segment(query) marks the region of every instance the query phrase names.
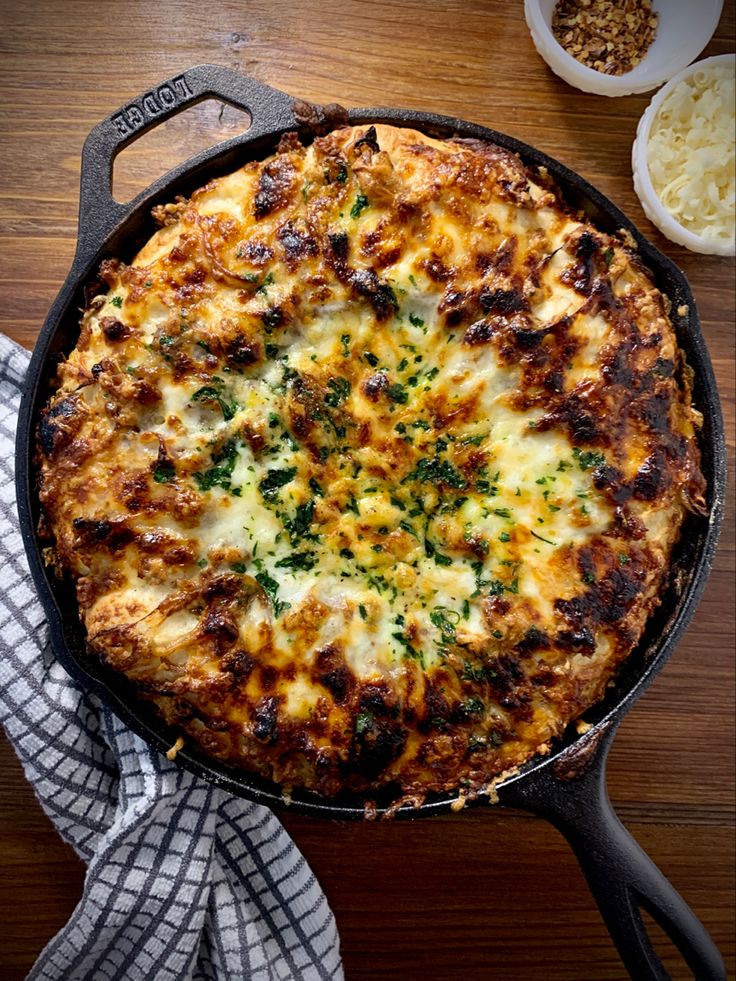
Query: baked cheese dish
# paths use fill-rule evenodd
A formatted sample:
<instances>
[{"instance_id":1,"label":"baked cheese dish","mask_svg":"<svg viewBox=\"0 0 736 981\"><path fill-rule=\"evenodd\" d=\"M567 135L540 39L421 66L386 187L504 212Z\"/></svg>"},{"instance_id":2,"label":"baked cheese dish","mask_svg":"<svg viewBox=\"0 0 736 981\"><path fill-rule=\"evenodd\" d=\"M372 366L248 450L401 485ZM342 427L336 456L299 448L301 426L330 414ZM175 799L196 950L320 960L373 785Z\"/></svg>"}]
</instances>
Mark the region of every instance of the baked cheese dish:
<instances>
[{"instance_id":1,"label":"baked cheese dish","mask_svg":"<svg viewBox=\"0 0 736 981\"><path fill-rule=\"evenodd\" d=\"M705 508L688 374L662 297L628 241L599 231L563 202L545 171L530 171L513 153L480 141L433 139L413 130L378 125L340 128L304 147L294 133L283 136L277 152L154 212L160 228L129 264L109 259L38 427L38 462L48 562L74 579L90 652L127 677L192 747L291 788L420 799L430 791L487 792L494 779L539 752L603 695L615 670L634 648L660 593L685 513Z\"/></svg>"}]
</instances>

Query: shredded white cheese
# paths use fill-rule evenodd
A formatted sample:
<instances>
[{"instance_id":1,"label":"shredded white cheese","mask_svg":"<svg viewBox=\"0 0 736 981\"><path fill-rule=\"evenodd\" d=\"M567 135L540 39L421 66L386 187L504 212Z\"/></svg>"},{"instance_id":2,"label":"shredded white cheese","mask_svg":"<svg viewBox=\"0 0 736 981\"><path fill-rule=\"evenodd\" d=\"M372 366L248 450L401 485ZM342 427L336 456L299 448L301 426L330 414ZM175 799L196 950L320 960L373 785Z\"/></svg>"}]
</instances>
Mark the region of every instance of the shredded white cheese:
<instances>
[{"instance_id":1,"label":"shredded white cheese","mask_svg":"<svg viewBox=\"0 0 736 981\"><path fill-rule=\"evenodd\" d=\"M735 79L732 67L720 66L699 69L678 84L663 102L652 124L648 147L648 165L653 186L662 204L684 228L710 241L731 243L735 226L736 180L734 126Z\"/></svg>"}]
</instances>

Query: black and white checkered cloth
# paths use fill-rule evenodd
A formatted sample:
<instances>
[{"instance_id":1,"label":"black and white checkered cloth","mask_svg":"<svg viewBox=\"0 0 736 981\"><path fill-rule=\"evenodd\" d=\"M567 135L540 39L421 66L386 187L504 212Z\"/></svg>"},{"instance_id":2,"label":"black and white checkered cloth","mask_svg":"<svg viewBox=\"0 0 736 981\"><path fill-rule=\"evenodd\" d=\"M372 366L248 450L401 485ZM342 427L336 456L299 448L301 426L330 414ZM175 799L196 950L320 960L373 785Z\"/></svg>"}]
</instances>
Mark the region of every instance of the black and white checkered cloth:
<instances>
[{"instance_id":1,"label":"black and white checkered cloth","mask_svg":"<svg viewBox=\"0 0 736 981\"><path fill-rule=\"evenodd\" d=\"M44 949L28 978L103 981L180 981L186 979L275 981L343 978L338 937L332 912L310 868L274 815L266 808L233 797L190 775L149 748L94 697L81 690L54 659L42 610L30 580L18 524L12 468L14 435L21 388L29 355L0 334L0 718L45 812L88 866L83 895L68 924Z\"/></svg>"}]
</instances>

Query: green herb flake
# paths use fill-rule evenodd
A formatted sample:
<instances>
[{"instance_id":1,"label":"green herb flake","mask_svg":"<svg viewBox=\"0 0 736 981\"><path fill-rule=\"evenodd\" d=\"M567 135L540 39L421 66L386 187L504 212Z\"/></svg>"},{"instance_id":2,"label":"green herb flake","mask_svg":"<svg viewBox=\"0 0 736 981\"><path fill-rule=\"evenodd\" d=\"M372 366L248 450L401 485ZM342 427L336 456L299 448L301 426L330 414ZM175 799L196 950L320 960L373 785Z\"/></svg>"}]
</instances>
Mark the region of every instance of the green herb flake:
<instances>
[{"instance_id":1,"label":"green herb flake","mask_svg":"<svg viewBox=\"0 0 736 981\"><path fill-rule=\"evenodd\" d=\"M153 478L156 483L168 483L173 481L177 475L173 464L165 462L157 465L153 471Z\"/></svg>"},{"instance_id":2,"label":"green herb flake","mask_svg":"<svg viewBox=\"0 0 736 981\"><path fill-rule=\"evenodd\" d=\"M423 458L418 461L414 471L407 476L404 481L412 479L437 485L442 484L452 488L462 490L466 488L467 484L461 473L448 461L436 458Z\"/></svg>"},{"instance_id":3,"label":"green herb flake","mask_svg":"<svg viewBox=\"0 0 736 981\"><path fill-rule=\"evenodd\" d=\"M204 386L196 391L191 398L190 402L213 402L217 404L222 412L225 421L229 421L234 417L238 410L239 406L235 401L227 401L222 392L213 386Z\"/></svg>"},{"instance_id":4,"label":"green herb flake","mask_svg":"<svg viewBox=\"0 0 736 981\"><path fill-rule=\"evenodd\" d=\"M114 306L119 309L122 307L123 300L121 296L116 295L110 298L109 302Z\"/></svg>"},{"instance_id":5,"label":"green herb flake","mask_svg":"<svg viewBox=\"0 0 736 981\"><path fill-rule=\"evenodd\" d=\"M307 503L298 505L295 512L294 518L285 520L284 524L292 539L297 540L302 537L308 532L314 517L314 501L308 501Z\"/></svg>"},{"instance_id":6,"label":"green herb flake","mask_svg":"<svg viewBox=\"0 0 736 981\"><path fill-rule=\"evenodd\" d=\"M595 451L583 451L576 447L573 450L573 455L577 461L581 470L585 471L604 464L606 459L601 452Z\"/></svg>"},{"instance_id":7,"label":"green herb flake","mask_svg":"<svg viewBox=\"0 0 736 981\"><path fill-rule=\"evenodd\" d=\"M317 564L317 560L313 552L296 552L279 560L275 563L275 567L293 570L298 570L309 571Z\"/></svg>"},{"instance_id":8,"label":"green herb flake","mask_svg":"<svg viewBox=\"0 0 736 981\"><path fill-rule=\"evenodd\" d=\"M409 396L403 385L397 382L388 385L385 390L386 394L391 401L397 404L407 404Z\"/></svg>"},{"instance_id":9,"label":"green herb flake","mask_svg":"<svg viewBox=\"0 0 736 981\"><path fill-rule=\"evenodd\" d=\"M273 274L269 273L264 279L256 290L254 295L266 295L267 290L269 286L273 284L274 280Z\"/></svg>"},{"instance_id":10,"label":"green herb flake","mask_svg":"<svg viewBox=\"0 0 736 981\"><path fill-rule=\"evenodd\" d=\"M417 315L413 313L409 313L409 321L412 326L421 328L425 326L425 322L422 318Z\"/></svg>"},{"instance_id":11,"label":"green herb flake","mask_svg":"<svg viewBox=\"0 0 736 981\"><path fill-rule=\"evenodd\" d=\"M350 348L351 334L344 334L340 337L342 349L342 356L347 359L350 355Z\"/></svg>"},{"instance_id":12,"label":"green herb flake","mask_svg":"<svg viewBox=\"0 0 736 981\"><path fill-rule=\"evenodd\" d=\"M210 490L213 486L219 486L225 489L230 489L230 481L238 456L238 447L235 439L230 439L223 446L220 451L212 456L213 467L202 473L194 473L193 477L200 491Z\"/></svg>"},{"instance_id":13,"label":"green herb flake","mask_svg":"<svg viewBox=\"0 0 736 981\"><path fill-rule=\"evenodd\" d=\"M362 711L356 716L355 731L356 735L361 735L373 728L374 716L369 711Z\"/></svg>"},{"instance_id":14,"label":"green herb flake","mask_svg":"<svg viewBox=\"0 0 736 981\"><path fill-rule=\"evenodd\" d=\"M368 614L366 608L363 604L359 604L358 609L361 617L365 622L368 618Z\"/></svg>"},{"instance_id":15,"label":"green herb flake","mask_svg":"<svg viewBox=\"0 0 736 981\"><path fill-rule=\"evenodd\" d=\"M430 620L440 631L443 644L451 644L455 643L456 637L455 625L459 622L460 616L457 612L438 606L433 609L430 614Z\"/></svg>"},{"instance_id":16,"label":"green herb flake","mask_svg":"<svg viewBox=\"0 0 736 981\"><path fill-rule=\"evenodd\" d=\"M377 356L369 351L365 351L363 356L366 361L371 367L375 367L379 364L379 360Z\"/></svg>"},{"instance_id":17,"label":"green herb flake","mask_svg":"<svg viewBox=\"0 0 736 981\"><path fill-rule=\"evenodd\" d=\"M329 379L327 386L330 390L324 399L325 404L336 409L349 397L351 390L351 384L347 379L340 377Z\"/></svg>"},{"instance_id":18,"label":"green herb flake","mask_svg":"<svg viewBox=\"0 0 736 981\"><path fill-rule=\"evenodd\" d=\"M422 668L425 668L423 653L415 648L409 639L403 632L394 632L391 636L401 644L404 649L405 656L409 657L420 662Z\"/></svg>"},{"instance_id":19,"label":"green herb flake","mask_svg":"<svg viewBox=\"0 0 736 981\"><path fill-rule=\"evenodd\" d=\"M367 197L363 194L359 192L350 212L350 216L355 219L359 217L362 212L369 207L369 202Z\"/></svg>"},{"instance_id":20,"label":"green herb flake","mask_svg":"<svg viewBox=\"0 0 736 981\"><path fill-rule=\"evenodd\" d=\"M278 497L278 490L293 480L297 473L297 467L277 470L279 469L269 470L265 477L259 482L258 487L265 500L272 501Z\"/></svg>"},{"instance_id":21,"label":"green herb flake","mask_svg":"<svg viewBox=\"0 0 736 981\"><path fill-rule=\"evenodd\" d=\"M271 601L275 616L278 617L281 613L290 608L290 604L279 600L278 597L279 584L265 572L260 572L256 574L255 578Z\"/></svg>"}]
</instances>

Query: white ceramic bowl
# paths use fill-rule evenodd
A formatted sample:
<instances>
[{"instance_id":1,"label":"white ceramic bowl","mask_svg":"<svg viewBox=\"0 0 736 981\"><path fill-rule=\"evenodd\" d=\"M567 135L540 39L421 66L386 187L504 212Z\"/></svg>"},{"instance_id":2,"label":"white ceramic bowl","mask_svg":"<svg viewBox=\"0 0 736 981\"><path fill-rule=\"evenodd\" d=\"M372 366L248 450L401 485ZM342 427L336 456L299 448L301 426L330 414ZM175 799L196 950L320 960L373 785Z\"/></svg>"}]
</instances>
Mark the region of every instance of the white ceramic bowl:
<instances>
[{"instance_id":1,"label":"white ceramic bowl","mask_svg":"<svg viewBox=\"0 0 736 981\"><path fill-rule=\"evenodd\" d=\"M655 38L642 61L629 72L620 76L609 76L588 67L579 62L561 46L552 33L551 24L556 0L525 0L525 16L536 49L553 71L571 85L587 92L609 96L620 96L652 90L671 78L698 56L712 36L718 24L724 0L653 0L652 7L660 15Z\"/></svg>"},{"instance_id":2,"label":"white ceramic bowl","mask_svg":"<svg viewBox=\"0 0 736 981\"><path fill-rule=\"evenodd\" d=\"M715 242L699 236L682 225L661 203L651 181L648 164L648 146L651 127L663 102L680 81L689 77L704 66L725 65L736 67L736 55L728 54L708 58L689 66L674 77L652 98L649 106L639 121L636 138L632 148L632 166L634 187L646 215L668 239L699 253L727 256L735 254L736 249L733 238L730 243Z\"/></svg>"}]
</instances>

